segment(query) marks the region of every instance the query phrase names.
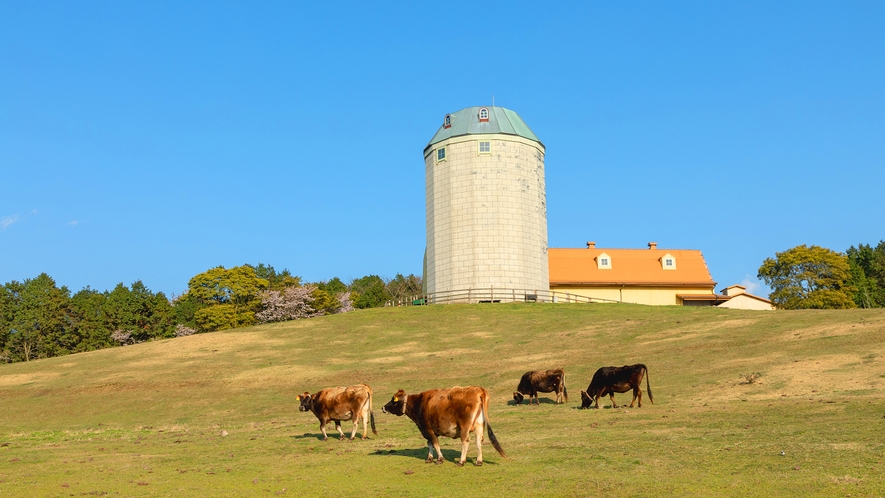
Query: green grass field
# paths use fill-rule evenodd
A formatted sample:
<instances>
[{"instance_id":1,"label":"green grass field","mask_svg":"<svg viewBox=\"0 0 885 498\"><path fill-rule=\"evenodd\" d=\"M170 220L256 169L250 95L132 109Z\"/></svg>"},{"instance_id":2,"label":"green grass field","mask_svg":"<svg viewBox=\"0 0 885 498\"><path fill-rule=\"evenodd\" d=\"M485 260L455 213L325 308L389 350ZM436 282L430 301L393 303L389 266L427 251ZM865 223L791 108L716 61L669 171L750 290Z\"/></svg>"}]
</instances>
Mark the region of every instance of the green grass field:
<instances>
[{"instance_id":1,"label":"green grass field","mask_svg":"<svg viewBox=\"0 0 885 498\"><path fill-rule=\"evenodd\" d=\"M0 367L0 496L627 496L885 496L885 310L768 312L602 304L485 304L380 309L187 337ZM447 464L425 465L426 445L411 420L381 413L381 407L399 387L409 392L455 385L480 385L491 391L490 422L508 456L502 459L486 440L483 467L453 465L460 452L459 440L442 439ZM361 382L372 385L378 434L365 441L320 441L318 423L312 414L298 412L294 398L300 392ZM646 363L655 403L617 409L578 410L580 395L598 366ZM552 404L553 395L542 396L542 406L513 406L511 394L524 370L564 367L570 396L567 405ZM630 394L618 394L615 401L629 406ZM477 455L471 442L469 462Z\"/></svg>"}]
</instances>

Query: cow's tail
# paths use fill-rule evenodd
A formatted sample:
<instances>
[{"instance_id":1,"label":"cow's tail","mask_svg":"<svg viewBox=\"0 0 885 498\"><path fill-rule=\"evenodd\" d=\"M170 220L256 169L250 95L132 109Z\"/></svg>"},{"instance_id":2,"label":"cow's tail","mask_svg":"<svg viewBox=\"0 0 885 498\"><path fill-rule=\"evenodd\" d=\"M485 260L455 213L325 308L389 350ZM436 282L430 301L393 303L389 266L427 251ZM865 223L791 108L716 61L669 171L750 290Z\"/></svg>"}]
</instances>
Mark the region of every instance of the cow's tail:
<instances>
[{"instance_id":1,"label":"cow's tail","mask_svg":"<svg viewBox=\"0 0 885 498\"><path fill-rule=\"evenodd\" d=\"M376 428L374 415L373 410L373 394L371 389L369 389L369 412L370 424L373 434L378 435Z\"/></svg>"},{"instance_id":2,"label":"cow's tail","mask_svg":"<svg viewBox=\"0 0 885 498\"><path fill-rule=\"evenodd\" d=\"M651 391L649 378L647 366L643 365L643 369L645 370L646 385L647 389L646 390L648 394L649 400L654 404L652 391Z\"/></svg>"},{"instance_id":3,"label":"cow's tail","mask_svg":"<svg viewBox=\"0 0 885 498\"><path fill-rule=\"evenodd\" d=\"M563 393L566 404L568 400L567 388L565 384L565 374L563 370L562 381Z\"/></svg>"},{"instance_id":4,"label":"cow's tail","mask_svg":"<svg viewBox=\"0 0 885 498\"><path fill-rule=\"evenodd\" d=\"M485 421L485 425L487 429L488 433L489 439L493 446L496 450L502 457L507 457L503 449L495 436L489 421L487 410L489 400L487 392L486 392L482 400L482 406L483 414Z\"/></svg>"}]
</instances>

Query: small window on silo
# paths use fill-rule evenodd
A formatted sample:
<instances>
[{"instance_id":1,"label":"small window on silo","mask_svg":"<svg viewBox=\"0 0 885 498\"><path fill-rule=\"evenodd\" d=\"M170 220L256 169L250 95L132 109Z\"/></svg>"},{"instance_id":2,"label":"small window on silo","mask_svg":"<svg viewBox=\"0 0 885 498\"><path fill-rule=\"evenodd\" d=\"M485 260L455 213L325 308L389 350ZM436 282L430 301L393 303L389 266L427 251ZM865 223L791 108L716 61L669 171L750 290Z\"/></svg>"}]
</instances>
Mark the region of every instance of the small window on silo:
<instances>
[{"instance_id":1,"label":"small window on silo","mask_svg":"<svg viewBox=\"0 0 885 498\"><path fill-rule=\"evenodd\" d=\"M488 122L489 120L489 112L487 108L481 108L479 112L479 121L482 122Z\"/></svg>"},{"instance_id":2,"label":"small window on silo","mask_svg":"<svg viewBox=\"0 0 885 498\"><path fill-rule=\"evenodd\" d=\"M479 141L478 144L479 144L478 153L481 155L490 155L491 153L491 145L490 141Z\"/></svg>"},{"instance_id":3,"label":"small window on silo","mask_svg":"<svg viewBox=\"0 0 885 498\"><path fill-rule=\"evenodd\" d=\"M446 151L445 147L444 147L437 150L437 160L436 162L438 163L445 160L446 158Z\"/></svg>"}]
</instances>

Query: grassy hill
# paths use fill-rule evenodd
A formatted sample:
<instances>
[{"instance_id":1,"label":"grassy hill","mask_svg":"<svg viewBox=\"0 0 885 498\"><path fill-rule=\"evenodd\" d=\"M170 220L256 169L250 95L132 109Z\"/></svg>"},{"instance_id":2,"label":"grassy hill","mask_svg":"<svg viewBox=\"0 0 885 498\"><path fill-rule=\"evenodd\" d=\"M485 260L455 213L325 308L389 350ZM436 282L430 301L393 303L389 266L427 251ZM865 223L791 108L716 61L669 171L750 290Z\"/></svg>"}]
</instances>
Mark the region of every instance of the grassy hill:
<instances>
[{"instance_id":1,"label":"grassy hill","mask_svg":"<svg viewBox=\"0 0 885 498\"><path fill-rule=\"evenodd\" d=\"M667 496L885 496L885 310L773 312L625 305L493 304L380 309L187 337L0 367L0 496L206 496L328 495L349 496ZM450 462L460 453L460 443L443 439L446 465L425 465L426 445L411 420L382 414L380 408L399 387L409 392L474 383L491 390L490 421L509 457L501 458L486 442L484 466L459 468ZM312 414L297 412L296 393L358 382L370 383L376 394L374 405L379 434L364 442L319 441L318 423ZM643 408L602 409L578 410L580 395L598 366L647 363L655 404L646 399ZM511 394L524 370L564 367L571 401L561 406L542 396L542 406L512 406ZM630 394L619 394L616 402L629 404Z\"/></svg>"}]
</instances>

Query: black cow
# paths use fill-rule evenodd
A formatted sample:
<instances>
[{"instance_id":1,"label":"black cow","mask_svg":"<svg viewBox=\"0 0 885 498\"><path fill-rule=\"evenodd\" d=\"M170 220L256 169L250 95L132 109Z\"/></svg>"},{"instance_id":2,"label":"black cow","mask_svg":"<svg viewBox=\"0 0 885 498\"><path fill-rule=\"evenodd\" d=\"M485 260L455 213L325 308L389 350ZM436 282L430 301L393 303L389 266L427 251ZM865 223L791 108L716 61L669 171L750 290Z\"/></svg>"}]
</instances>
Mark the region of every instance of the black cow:
<instances>
[{"instance_id":1,"label":"black cow","mask_svg":"<svg viewBox=\"0 0 885 498\"><path fill-rule=\"evenodd\" d=\"M633 390L633 400L630 405L631 409L638 399L638 407L642 407L641 401L642 395L641 386L642 378L646 377L646 384L649 400L653 401L653 397L649 382L647 368L644 364L637 364L620 367L603 367L598 369L594 375L586 391L581 391L582 401L582 408L591 408L595 401L595 408L599 408L598 402L600 397L609 394L611 399L613 408L619 408L614 399L614 393L624 393Z\"/></svg>"},{"instance_id":2,"label":"black cow","mask_svg":"<svg viewBox=\"0 0 885 498\"><path fill-rule=\"evenodd\" d=\"M542 371L530 371L523 374L516 391L512 394L516 404L521 404L524 399L524 395L529 395L531 404L533 400L540 404L537 393L540 392L546 393L551 392L556 392L556 403L560 404L568 401L568 397L566 387L564 381L564 373L563 369L559 368L558 369Z\"/></svg>"}]
</instances>

